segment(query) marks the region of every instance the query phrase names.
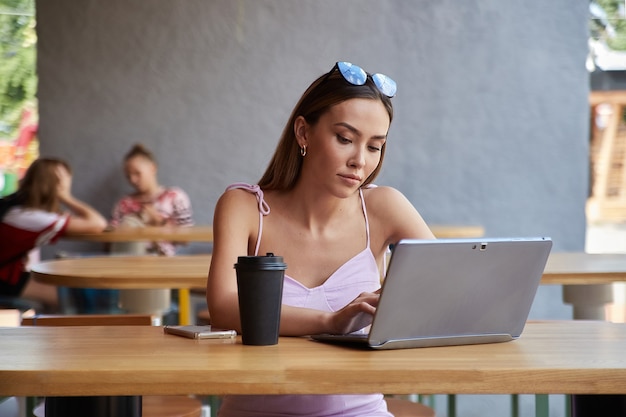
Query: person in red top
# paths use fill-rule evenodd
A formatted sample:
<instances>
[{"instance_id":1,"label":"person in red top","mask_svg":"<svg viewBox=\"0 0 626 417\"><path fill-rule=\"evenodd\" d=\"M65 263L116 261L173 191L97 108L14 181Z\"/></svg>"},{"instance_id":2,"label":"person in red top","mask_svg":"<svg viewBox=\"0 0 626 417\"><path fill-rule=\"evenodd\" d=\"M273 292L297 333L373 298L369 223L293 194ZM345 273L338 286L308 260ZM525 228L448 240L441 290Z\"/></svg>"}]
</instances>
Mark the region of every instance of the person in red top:
<instances>
[{"instance_id":1,"label":"person in red top","mask_svg":"<svg viewBox=\"0 0 626 417\"><path fill-rule=\"evenodd\" d=\"M38 301L51 310L58 308L58 300L56 287L39 283L29 279L28 257L36 253L35 249L43 245L53 243L61 236L66 233L100 232L108 225L106 219L90 206L74 197L71 192L72 175L70 166L62 160L50 158L41 158L34 161L27 170L16 192L0 200L0 277L0 295L22 297ZM62 211L62 207L67 208L66 212Z\"/></svg>"}]
</instances>

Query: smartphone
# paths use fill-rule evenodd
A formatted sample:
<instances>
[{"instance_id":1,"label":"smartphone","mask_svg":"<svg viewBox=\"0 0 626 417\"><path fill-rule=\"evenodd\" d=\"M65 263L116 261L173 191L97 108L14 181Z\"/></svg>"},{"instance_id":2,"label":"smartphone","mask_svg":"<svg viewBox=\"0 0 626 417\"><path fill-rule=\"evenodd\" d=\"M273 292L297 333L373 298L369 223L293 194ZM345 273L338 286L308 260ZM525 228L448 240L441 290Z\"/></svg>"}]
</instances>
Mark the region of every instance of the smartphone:
<instances>
[{"instance_id":1,"label":"smartphone","mask_svg":"<svg viewBox=\"0 0 626 417\"><path fill-rule=\"evenodd\" d=\"M225 339L234 338L238 333L234 330L215 328L209 325L166 325L164 328L164 333L169 334L176 335L193 339Z\"/></svg>"}]
</instances>

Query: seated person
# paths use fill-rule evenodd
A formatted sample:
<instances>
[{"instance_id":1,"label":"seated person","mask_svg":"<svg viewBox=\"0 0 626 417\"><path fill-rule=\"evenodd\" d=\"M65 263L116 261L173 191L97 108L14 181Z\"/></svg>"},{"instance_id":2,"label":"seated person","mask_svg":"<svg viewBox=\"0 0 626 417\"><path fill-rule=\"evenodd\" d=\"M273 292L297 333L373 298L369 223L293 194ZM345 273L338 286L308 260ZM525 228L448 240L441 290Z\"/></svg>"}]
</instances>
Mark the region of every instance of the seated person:
<instances>
[{"instance_id":1,"label":"seated person","mask_svg":"<svg viewBox=\"0 0 626 417\"><path fill-rule=\"evenodd\" d=\"M152 153L140 144L135 144L124 158L124 171L128 181L135 191L119 200L113 210L111 225L115 227L128 226L188 226L193 224L191 204L188 196L182 189L175 187L165 187L159 184L157 176L157 163ZM174 255L176 251L174 243L170 242L151 242L144 248L148 252L163 255Z\"/></svg>"},{"instance_id":2,"label":"seated person","mask_svg":"<svg viewBox=\"0 0 626 417\"><path fill-rule=\"evenodd\" d=\"M256 185L234 184L220 197L214 212L214 247L207 285L207 298L212 326L241 330L236 273L233 267L239 256L262 255L271 252L283 257L288 266L284 278L280 331L280 336L301 336L320 333L349 333L362 329L370 324L378 302L381 275L388 246L404 238L433 239L433 235L416 209L402 193L390 187L374 187L373 183L381 168L386 147L395 145L387 136L393 114L391 98L395 93L395 82L380 74L371 75L350 63L337 63L330 72L321 76L309 86L293 110L266 171ZM382 394L360 395L225 395L219 412L220 417L295 416L392 417Z\"/></svg>"},{"instance_id":3,"label":"seated person","mask_svg":"<svg viewBox=\"0 0 626 417\"><path fill-rule=\"evenodd\" d=\"M36 253L36 248L53 242L66 233L76 233L99 232L105 229L107 222L95 209L74 197L71 192L72 175L70 166L62 160L49 158L40 158L33 162L26 172L16 192L0 200L0 277L0 295L21 297L38 301L51 311L55 311L58 307L57 287L36 282L30 278L28 256ZM67 208L68 212L61 211L62 205Z\"/></svg>"}]
</instances>

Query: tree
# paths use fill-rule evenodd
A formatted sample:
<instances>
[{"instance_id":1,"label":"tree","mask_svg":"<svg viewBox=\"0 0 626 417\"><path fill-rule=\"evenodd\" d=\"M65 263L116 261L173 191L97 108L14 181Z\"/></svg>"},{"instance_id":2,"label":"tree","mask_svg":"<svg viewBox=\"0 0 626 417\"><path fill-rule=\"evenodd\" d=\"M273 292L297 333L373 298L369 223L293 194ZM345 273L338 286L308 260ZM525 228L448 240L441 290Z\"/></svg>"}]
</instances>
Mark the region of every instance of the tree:
<instances>
[{"instance_id":1,"label":"tree","mask_svg":"<svg viewBox=\"0 0 626 417\"><path fill-rule=\"evenodd\" d=\"M590 2L591 19L590 24L591 35L593 39L605 41L608 47L617 51L626 51L626 7L624 0L594 0Z\"/></svg>"},{"instance_id":2,"label":"tree","mask_svg":"<svg viewBox=\"0 0 626 417\"><path fill-rule=\"evenodd\" d=\"M16 138L23 109L28 106L36 108L37 77L36 72L36 49L35 10L34 0L0 0L0 138Z\"/></svg>"}]
</instances>

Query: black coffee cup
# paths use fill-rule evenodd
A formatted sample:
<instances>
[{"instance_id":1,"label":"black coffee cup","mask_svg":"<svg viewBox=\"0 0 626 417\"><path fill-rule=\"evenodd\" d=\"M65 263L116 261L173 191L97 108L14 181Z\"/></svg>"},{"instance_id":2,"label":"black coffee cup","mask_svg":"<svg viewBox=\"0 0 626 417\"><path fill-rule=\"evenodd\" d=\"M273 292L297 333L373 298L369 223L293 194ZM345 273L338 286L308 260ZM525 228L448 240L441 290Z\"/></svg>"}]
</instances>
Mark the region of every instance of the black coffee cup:
<instances>
[{"instance_id":1,"label":"black coffee cup","mask_svg":"<svg viewBox=\"0 0 626 417\"><path fill-rule=\"evenodd\" d=\"M274 345L278 343L284 274L287 266L281 257L268 252L266 256L240 256L235 266L237 278L239 307L242 339L242 343L248 345Z\"/></svg>"}]
</instances>

